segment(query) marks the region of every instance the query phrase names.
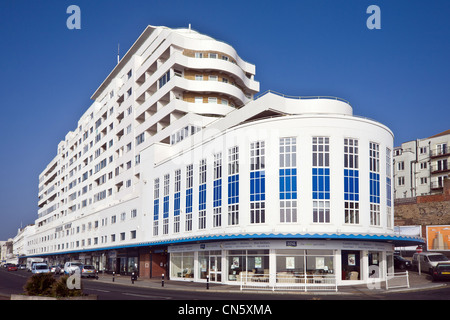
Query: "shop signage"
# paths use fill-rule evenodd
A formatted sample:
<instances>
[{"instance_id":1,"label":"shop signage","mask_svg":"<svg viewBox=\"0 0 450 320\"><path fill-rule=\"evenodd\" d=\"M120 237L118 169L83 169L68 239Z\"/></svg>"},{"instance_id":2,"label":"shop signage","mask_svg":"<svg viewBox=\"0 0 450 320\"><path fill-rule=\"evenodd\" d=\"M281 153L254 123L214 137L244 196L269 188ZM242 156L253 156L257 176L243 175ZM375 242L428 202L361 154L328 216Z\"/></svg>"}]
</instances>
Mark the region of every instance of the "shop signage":
<instances>
[{"instance_id":1,"label":"shop signage","mask_svg":"<svg viewBox=\"0 0 450 320\"><path fill-rule=\"evenodd\" d=\"M286 247L297 247L297 241L286 241Z\"/></svg>"}]
</instances>

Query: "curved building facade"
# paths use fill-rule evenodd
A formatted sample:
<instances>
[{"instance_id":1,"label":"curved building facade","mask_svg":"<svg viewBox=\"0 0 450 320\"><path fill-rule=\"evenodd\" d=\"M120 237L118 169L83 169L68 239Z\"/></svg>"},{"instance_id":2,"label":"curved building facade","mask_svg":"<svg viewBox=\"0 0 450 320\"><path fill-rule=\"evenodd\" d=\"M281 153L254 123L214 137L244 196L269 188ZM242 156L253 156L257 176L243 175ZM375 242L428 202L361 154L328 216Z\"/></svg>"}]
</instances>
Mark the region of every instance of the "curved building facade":
<instances>
[{"instance_id":1,"label":"curved building facade","mask_svg":"<svg viewBox=\"0 0 450 320\"><path fill-rule=\"evenodd\" d=\"M76 130L70 132L58 146L58 153L39 177L39 210L34 233L28 240L28 257L43 256L54 264L76 259L96 265L99 270L126 274L137 269L141 277L152 277L164 274L181 281L210 281L229 284L245 281L275 284L316 276L331 278L338 284L351 284L386 278L386 273L393 271L393 251L395 245L411 245L423 243L421 239L396 236L393 231L394 216L392 178L393 133L385 126L375 121L353 115L353 109L347 101L331 97L289 97L269 92L255 99L260 84L254 80L255 66L241 59L231 46L189 29L173 29L149 26L92 96L94 103L79 120Z\"/></svg>"}]
</instances>

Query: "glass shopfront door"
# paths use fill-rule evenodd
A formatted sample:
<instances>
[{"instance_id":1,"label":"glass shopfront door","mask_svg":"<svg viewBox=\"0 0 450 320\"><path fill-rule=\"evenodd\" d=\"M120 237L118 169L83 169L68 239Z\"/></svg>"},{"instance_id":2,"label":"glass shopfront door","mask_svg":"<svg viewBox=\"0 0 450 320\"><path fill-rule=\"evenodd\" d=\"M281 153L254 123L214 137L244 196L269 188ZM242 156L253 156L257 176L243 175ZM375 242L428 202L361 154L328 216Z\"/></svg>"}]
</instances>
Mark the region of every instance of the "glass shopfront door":
<instances>
[{"instance_id":1,"label":"glass shopfront door","mask_svg":"<svg viewBox=\"0 0 450 320\"><path fill-rule=\"evenodd\" d=\"M222 280L222 265L221 256L219 255L210 255L209 260L209 278L211 282L221 282Z\"/></svg>"}]
</instances>

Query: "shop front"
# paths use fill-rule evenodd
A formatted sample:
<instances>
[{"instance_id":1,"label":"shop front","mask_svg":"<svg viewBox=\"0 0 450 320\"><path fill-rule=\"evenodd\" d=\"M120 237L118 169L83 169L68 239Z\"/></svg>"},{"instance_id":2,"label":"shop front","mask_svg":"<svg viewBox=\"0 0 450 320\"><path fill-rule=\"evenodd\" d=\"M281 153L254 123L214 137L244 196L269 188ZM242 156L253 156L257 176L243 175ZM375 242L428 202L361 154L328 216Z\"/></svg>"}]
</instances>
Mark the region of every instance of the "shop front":
<instances>
[{"instance_id":1,"label":"shop front","mask_svg":"<svg viewBox=\"0 0 450 320\"><path fill-rule=\"evenodd\" d=\"M228 241L181 245L172 245L167 248L170 255L170 278L174 280L202 282L207 280L225 284L239 284L242 280L265 281L272 277L273 281L282 281L279 279L292 279L305 278L314 276L331 277L340 285L369 282L375 279L385 279L386 272L393 272L392 263L387 259L392 259L393 249L392 244L380 242L328 240L293 240L264 240Z\"/></svg>"}]
</instances>

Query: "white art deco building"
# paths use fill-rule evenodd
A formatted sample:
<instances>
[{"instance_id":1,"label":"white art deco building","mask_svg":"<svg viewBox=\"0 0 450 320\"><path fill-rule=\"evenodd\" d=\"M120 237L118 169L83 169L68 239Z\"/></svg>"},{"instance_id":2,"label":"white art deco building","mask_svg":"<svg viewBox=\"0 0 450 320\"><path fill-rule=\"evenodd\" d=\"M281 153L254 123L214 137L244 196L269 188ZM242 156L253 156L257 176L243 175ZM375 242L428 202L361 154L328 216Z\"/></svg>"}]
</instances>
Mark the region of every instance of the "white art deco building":
<instances>
[{"instance_id":1,"label":"white art deco building","mask_svg":"<svg viewBox=\"0 0 450 320\"><path fill-rule=\"evenodd\" d=\"M59 145L57 154L39 177L39 210L34 233L27 241L28 257L43 257L54 264L74 259L93 264L100 270L128 273L137 269L141 277L154 277L163 274L181 281L211 281L234 285L243 279L265 279L275 282L282 278L292 279L317 274L334 277L338 284L352 284L367 281L372 274L381 279L393 268L393 249L395 245L423 244L422 239L396 236L393 231L393 205L392 166L393 134L386 126L375 121L355 116L349 102L338 98L324 97L289 97L270 92L257 97L260 85L255 79L255 66L241 59L230 45L192 30L148 26L92 96L93 103Z\"/></svg>"}]
</instances>

